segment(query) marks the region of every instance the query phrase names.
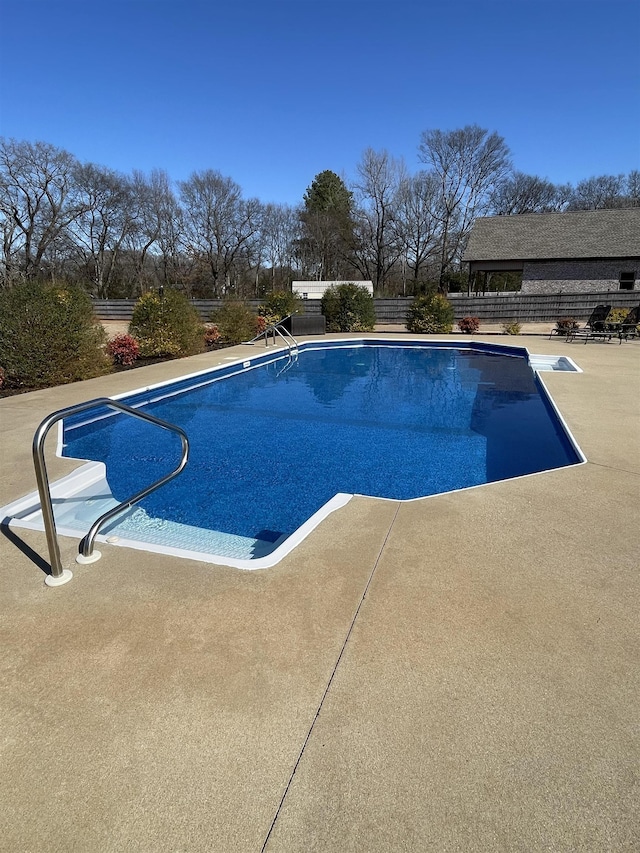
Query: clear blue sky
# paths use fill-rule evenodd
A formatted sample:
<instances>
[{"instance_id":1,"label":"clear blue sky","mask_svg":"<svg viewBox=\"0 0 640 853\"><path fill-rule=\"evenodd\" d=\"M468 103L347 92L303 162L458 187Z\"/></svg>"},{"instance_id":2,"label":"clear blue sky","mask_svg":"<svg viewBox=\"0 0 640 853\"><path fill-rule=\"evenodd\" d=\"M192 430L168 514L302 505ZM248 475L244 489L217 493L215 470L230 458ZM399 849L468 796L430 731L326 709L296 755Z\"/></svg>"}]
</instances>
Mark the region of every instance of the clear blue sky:
<instances>
[{"instance_id":1,"label":"clear blue sky","mask_svg":"<svg viewBox=\"0 0 640 853\"><path fill-rule=\"evenodd\" d=\"M101 0L0 0L2 39L0 49L0 135L28 141L44 140L87 160L127 173L161 167L175 180L185 179L194 171L212 168L237 181L246 197L297 204L316 174L328 168L351 180L366 147L404 159L411 173L419 168L417 150L422 130L455 128L474 123L502 135L512 151L516 169L558 182L574 182L595 174L616 174L640 167L640 0Z\"/></svg>"}]
</instances>

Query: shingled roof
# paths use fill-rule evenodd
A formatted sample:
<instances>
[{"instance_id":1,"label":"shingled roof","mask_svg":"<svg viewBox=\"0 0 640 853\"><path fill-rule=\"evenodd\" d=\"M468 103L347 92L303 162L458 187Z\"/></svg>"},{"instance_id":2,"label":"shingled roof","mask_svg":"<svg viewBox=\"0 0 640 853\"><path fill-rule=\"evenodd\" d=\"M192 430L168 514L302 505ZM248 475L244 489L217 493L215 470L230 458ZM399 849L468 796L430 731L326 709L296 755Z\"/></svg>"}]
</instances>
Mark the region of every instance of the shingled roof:
<instances>
[{"instance_id":1,"label":"shingled roof","mask_svg":"<svg viewBox=\"0 0 640 853\"><path fill-rule=\"evenodd\" d=\"M475 221L463 260L467 261L522 260L640 257L640 208L581 211L561 213L525 214L479 218Z\"/></svg>"}]
</instances>

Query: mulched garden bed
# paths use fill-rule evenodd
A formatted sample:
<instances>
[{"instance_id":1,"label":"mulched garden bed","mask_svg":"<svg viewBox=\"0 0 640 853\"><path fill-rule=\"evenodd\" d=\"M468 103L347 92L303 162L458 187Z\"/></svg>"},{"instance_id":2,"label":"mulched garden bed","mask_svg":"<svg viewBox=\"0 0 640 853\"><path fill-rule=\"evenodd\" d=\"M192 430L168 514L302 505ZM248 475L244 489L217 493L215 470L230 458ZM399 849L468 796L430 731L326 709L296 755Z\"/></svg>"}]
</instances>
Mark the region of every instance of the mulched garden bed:
<instances>
[{"instance_id":1,"label":"mulched garden bed","mask_svg":"<svg viewBox=\"0 0 640 853\"><path fill-rule=\"evenodd\" d=\"M174 358L156 357L140 357L132 365L126 366L118 364L114 365L110 373L118 373L137 369L159 363L175 360ZM12 386L9 382L5 381L5 385L0 388L0 399L30 392L36 390L42 390L37 388L18 386ZM223 348L221 345L208 348L204 351L210 351ZM43 386L47 388L53 386Z\"/></svg>"},{"instance_id":2,"label":"mulched garden bed","mask_svg":"<svg viewBox=\"0 0 640 853\"><path fill-rule=\"evenodd\" d=\"M129 366L119 365L114 365L110 373L118 373L128 371L158 363L161 363L172 359L157 357L152 358L138 358L134 364ZM7 382L0 390L0 398L10 397L30 392L36 390L43 390L38 388L19 386L13 386ZM58 386L42 386L45 387L60 387ZM109 373L103 375L110 375Z\"/></svg>"}]
</instances>

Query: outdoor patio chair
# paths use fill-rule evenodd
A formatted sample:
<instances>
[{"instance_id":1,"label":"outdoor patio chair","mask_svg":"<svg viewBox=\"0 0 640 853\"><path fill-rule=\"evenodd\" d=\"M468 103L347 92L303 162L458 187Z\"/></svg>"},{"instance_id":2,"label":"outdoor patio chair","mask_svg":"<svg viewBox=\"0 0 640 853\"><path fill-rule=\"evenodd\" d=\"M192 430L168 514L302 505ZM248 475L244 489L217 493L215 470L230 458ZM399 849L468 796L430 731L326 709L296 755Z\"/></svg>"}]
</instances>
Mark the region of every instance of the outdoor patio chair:
<instances>
[{"instance_id":1,"label":"outdoor patio chair","mask_svg":"<svg viewBox=\"0 0 640 853\"><path fill-rule=\"evenodd\" d=\"M586 322L585 326L570 331L567 335L567 341L572 341L578 338L585 341L598 338L610 340L615 333L608 330L606 319L611 310L611 305L601 305L595 307Z\"/></svg>"}]
</instances>

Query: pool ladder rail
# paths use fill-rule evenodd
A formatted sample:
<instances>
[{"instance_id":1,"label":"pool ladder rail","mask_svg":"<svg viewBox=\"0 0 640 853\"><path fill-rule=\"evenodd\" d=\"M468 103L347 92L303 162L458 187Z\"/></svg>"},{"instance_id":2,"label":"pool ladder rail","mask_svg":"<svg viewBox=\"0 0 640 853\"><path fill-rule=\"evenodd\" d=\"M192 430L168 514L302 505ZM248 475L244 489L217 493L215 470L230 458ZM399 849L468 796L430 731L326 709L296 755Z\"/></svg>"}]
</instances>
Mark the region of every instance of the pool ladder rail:
<instances>
[{"instance_id":1,"label":"pool ladder rail","mask_svg":"<svg viewBox=\"0 0 640 853\"><path fill-rule=\"evenodd\" d=\"M79 553L76 559L77 563L92 563L99 559L102 554L93 548L95 538L104 524L119 513L129 508L177 476L187 464L189 453L189 442L186 434L181 428L111 398L98 398L56 411L42 421L35 433L32 448L36 478L50 558L51 574L44 580L48 586L59 586L71 580L73 572L62 567L50 489L44 456L44 442L51 427L57 422L67 417L101 406L111 408L175 433L180 437L182 450L180 462L175 469L125 501L110 509L95 520L79 545Z\"/></svg>"},{"instance_id":2,"label":"pool ladder rail","mask_svg":"<svg viewBox=\"0 0 640 853\"><path fill-rule=\"evenodd\" d=\"M271 336L275 347L277 335L288 348L288 360L286 364L279 373L283 372L290 367L293 362L297 360L298 356L298 343L294 336L282 324L294 315L291 314L274 323L269 325L261 332L252 339L246 343L251 345L264 338L265 342L265 346L269 347L269 336Z\"/></svg>"}]
</instances>

